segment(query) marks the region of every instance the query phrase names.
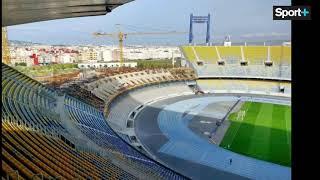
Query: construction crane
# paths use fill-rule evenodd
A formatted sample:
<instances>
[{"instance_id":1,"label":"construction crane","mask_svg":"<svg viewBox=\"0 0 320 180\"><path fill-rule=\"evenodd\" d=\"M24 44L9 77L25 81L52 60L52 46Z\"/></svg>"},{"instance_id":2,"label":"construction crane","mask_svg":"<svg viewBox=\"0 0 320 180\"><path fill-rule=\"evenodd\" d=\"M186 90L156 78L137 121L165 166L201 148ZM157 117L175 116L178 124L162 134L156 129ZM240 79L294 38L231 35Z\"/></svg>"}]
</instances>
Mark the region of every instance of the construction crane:
<instances>
[{"instance_id":1,"label":"construction crane","mask_svg":"<svg viewBox=\"0 0 320 180\"><path fill-rule=\"evenodd\" d=\"M7 29L6 27L2 27L2 62L8 65L11 63L10 58L10 53L8 40Z\"/></svg>"},{"instance_id":2,"label":"construction crane","mask_svg":"<svg viewBox=\"0 0 320 180\"><path fill-rule=\"evenodd\" d=\"M128 35L160 35L177 34L185 34L189 32L179 32L175 31L163 32L137 32L125 33L120 30L120 24L117 24L118 28L118 32L114 33L107 33L95 32L92 34L96 37L107 36L115 38L117 38L119 43L119 48L120 56L119 54L120 67L124 66L123 65L124 59L123 50L123 46L124 38L125 40Z\"/></svg>"}]
</instances>

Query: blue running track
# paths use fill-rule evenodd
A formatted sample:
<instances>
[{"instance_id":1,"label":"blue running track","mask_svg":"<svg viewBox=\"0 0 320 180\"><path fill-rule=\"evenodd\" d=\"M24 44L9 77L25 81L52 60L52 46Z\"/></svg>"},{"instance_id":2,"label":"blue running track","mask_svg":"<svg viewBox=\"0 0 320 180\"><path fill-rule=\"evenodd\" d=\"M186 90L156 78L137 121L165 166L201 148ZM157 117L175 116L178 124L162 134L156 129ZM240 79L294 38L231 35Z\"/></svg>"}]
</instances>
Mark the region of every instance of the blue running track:
<instances>
[{"instance_id":1,"label":"blue running track","mask_svg":"<svg viewBox=\"0 0 320 180\"><path fill-rule=\"evenodd\" d=\"M169 141L160 148L158 152L193 162L236 174L253 179L260 179L273 180L280 179L282 180L291 179L291 168L282 166L275 164L248 157L232 152L210 143L206 140L195 134L188 128L189 121L209 104L220 101L238 101L237 97L225 96L227 97L208 97L194 98L181 101L168 105L163 109L160 112L157 119L160 130L166 135ZM230 157L233 161L230 166L229 162Z\"/></svg>"}]
</instances>

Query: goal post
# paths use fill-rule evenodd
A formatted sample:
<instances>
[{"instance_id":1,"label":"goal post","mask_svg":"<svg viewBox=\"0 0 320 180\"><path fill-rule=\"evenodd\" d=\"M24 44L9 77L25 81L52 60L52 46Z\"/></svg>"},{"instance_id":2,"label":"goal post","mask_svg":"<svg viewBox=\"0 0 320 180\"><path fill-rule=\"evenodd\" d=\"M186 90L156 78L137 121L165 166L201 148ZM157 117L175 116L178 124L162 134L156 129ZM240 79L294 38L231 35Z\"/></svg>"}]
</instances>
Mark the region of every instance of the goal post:
<instances>
[{"instance_id":1,"label":"goal post","mask_svg":"<svg viewBox=\"0 0 320 180\"><path fill-rule=\"evenodd\" d=\"M238 122L239 121L243 121L244 118L246 114L246 111L244 110L242 110L238 112L237 117Z\"/></svg>"}]
</instances>

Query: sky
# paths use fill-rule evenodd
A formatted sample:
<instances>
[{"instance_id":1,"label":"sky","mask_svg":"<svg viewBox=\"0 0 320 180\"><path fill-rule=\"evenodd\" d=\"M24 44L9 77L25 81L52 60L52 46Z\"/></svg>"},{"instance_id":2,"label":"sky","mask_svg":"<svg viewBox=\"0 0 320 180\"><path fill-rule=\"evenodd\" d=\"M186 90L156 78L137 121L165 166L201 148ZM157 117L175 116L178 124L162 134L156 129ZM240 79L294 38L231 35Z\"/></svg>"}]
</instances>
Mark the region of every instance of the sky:
<instances>
[{"instance_id":1,"label":"sky","mask_svg":"<svg viewBox=\"0 0 320 180\"><path fill-rule=\"evenodd\" d=\"M171 31L188 32L190 14L205 16L210 13L212 17L211 24L211 42L216 43L221 43L226 35L230 35L233 42L254 41L287 40L291 40L291 25L290 21L276 21L272 20L272 5L290 5L291 0L136 0L117 8L107 15L101 16L73 18L47 21L18 25L8 27L8 34L9 40L17 40L49 44L89 44L112 45L118 44L116 38L107 37L101 38L93 37L92 33L97 31L110 33L117 32L116 24L121 24L121 30L125 32L167 32ZM182 45L188 43L188 33L176 35L134 36L128 35L125 44L128 45ZM195 43L205 43L205 38L206 24L194 24Z\"/></svg>"}]
</instances>

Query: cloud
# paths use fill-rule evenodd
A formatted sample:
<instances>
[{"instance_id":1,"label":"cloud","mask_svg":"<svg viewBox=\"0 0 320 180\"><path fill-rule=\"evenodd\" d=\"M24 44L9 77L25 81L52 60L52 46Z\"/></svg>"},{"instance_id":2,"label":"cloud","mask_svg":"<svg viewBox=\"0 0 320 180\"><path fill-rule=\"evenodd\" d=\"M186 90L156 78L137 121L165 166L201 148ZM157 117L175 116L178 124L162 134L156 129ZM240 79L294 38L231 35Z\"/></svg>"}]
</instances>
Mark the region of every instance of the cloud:
<instances>
[{"instance_id":1,"label":"cloud","mask_svg":"<svg viewBox=\"0 0 320 180\"><path fill-rule=\"evenodd\" d=\"M42 27L32 27L24 26L26 27L20 26L11 26L13 27L9 27L8 30L9 31L46 31L46 29Z\"/></svg>"},{"instance_id":2,"label":"cloud","mask_svg":"<svg viewBox=\"0 0 320 180\"><path fill-rule=\"evenodd\" d=\"M251 33L240 35L240 37L247 38L266 37L286 37L290 36L290 33L282 33L276 32L272 32L270 33Z\"/></svg>"}]
</instances>

